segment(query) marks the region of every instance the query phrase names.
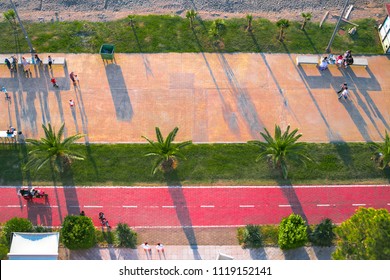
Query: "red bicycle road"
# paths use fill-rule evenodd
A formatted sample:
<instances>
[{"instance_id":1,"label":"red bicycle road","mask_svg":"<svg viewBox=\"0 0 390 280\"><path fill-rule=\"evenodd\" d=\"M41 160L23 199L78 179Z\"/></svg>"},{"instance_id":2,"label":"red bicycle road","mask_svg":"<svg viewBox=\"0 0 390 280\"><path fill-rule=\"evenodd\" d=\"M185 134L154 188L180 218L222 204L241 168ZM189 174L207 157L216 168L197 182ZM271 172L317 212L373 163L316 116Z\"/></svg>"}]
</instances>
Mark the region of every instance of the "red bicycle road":
<instances>
[{"instance_id":1,"label":"red bicycle road","mask_svg":"<svg viewBox=\"0 0 390 280\"><path fill-rule=\"evenodd\" d=\"M43 190L48 194L48 198L34 199L30 202L17 195L18 187L0 187L1 192L0 201L0 222L4 222L13 217L22 217L30 219L33 223L48 226L60 226L65 216L69 214L78 215L82 209L87 215L92 218L95 225L99 225L98 212L104 212L112 227L121 221L132 227L229 227L251 224L277 224L285 217L292 213L300 214L307 219L310 224L318 223L324 218L330 218L336 223L340 223L350 217L358 207L387 208L390 212L390 185L370 186L257 186L235 187L124 187L36 187Z\"/></svg>"}]
</instances>

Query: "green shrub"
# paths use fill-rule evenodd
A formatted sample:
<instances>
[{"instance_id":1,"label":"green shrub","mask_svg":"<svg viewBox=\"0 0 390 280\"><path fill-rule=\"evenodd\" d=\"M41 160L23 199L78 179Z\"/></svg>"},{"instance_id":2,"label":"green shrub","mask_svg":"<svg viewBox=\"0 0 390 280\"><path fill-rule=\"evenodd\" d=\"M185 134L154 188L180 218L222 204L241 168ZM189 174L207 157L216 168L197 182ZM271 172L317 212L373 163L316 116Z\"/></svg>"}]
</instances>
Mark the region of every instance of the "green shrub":
<instances>
[{"instance_id":1,"label":"green shrub","mask_svg":"<svg viewBox=\"0 0 390 280\"><path fill-rule=\"evenodd\" d=\"M34 226L34 232L39 233L52 232L52 229L43 227L44 226L39 225L38 226Z\"/></svg>"},{"instance_id":2,"label":"green shrub","mask_svg":"<svg viewBox=\"0 0 390 280\"><path fill-rule=\"evenodd\" d=\"M9 251L7 246L3 244L0 244L0 260L4 260L7 259L7 255Z\"/></svg>"},{"instance_id":3,"label":"green shrub","mask_svg":"<svg viewBox=\"0 0 390 280\"><path fill-rule=\"evenodd\" d=\"M335 232L334 234L333 230L335 226L330 219L325 219L321 221L321 223L316 226L313 232L309 235L310 241L311 241L313 245L322 246L331 246L333 245L333 241L335 237Z\"/></svg>"},{"instance_id":4,"label":"green shrub","mask_svg":"<svg viewBox=\"0 0 390 280\"><path fill-rule=\"evenodd\" d=\"M238 228L237 231L237 236L239 244L244 248L257 248L262 247L262 236L260 230L260 226L256 225L247 225L243 228Z\"/></svg>"},{"instance_id":5,"label":"green shrub","mask_svg":"<svg viewBox=\"0 0 390 280\"><path fill-rule=\"evenodd\" d=\"M115 234L113 231L105 231L97 229L95 229L95 233L96 241L97 242L99 246L105 246L110 245L116 243L116 239Z\"/></svg>"},{"instance_id":6,"label":"green shrub","mask_svg":"<svg viewBox=\"0 0 390 280\"><path fill-rule=\"evenodd\" d=\"M279 225L278 238L278 244L281 249L291 249L300 247L305 245L308 240L307 231L307 227L303 219L300 215L292 214L288 217L283 219Z\"/></svg>"},{"instance_id":7,"label":"green shrub","mask_svg":"<svg viewBox=\"0 0 390 280\"><path fill-rule=\"evenodd\" d=\"M33 226L31 222L27 219L23 218L18 218L16 217L11 219L6 222L3 228L3 231L4 241L7 246L10 247L11 243L11 236L12 232L33 232Z\"/></svg>"},{"instance_id":8,"label":"green shrub","mask_svg":"<svg viewBox=\"0 0 390 280\"><path fill-rule=\"evenodd\" d=\"M261 235L262 235L263 246L268 246L266 245L272 246L276 246L278 243L278 226L276 225L264 225L260 226Z\"/></svg>"},{"instance_id":9,"label":"green shrub","mask_svg":"<svg viewBox=\"0 0 390 280\"><path fill-rule=\"evenodd\" d=\"M137 242L137 233L132 230L127 224L123 223L119 223L115 231L118 238L118 246L121 247L136 248Z\"/></svg>"},{"instance_id":10,"label":"green shrub","mask_svg":"<svg viewBox=\"0 0 390 280\"><path fill-rule=\"evenodd\" d=\"M87 249L93 247L96 243L95 232L95 228L92 222L91 218L84 216L76 216L70 215L72 216L66 216L62 224L61 235L62 242L67 248L72 249Z\"/></svg>"}]
</instances>

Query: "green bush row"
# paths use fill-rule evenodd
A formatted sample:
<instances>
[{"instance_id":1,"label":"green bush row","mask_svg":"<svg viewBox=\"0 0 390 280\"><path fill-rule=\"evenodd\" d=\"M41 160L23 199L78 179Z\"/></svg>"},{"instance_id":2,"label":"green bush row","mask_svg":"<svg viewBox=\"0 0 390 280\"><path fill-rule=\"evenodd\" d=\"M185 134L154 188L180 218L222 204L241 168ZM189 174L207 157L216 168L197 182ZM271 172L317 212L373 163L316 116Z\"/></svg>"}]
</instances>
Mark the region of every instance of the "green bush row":
<instances>
[{"instance_id":1,"label":"green bush row","mask_svg":"<svg viewBox=\"0 0 390 280\"><path fill-rule=\"evenodd\" d=\"M71 215L66 216L60 230L60 240L63 245L69 249L87 249L99 244L112 244L117 247L136 248L137 244L137 233L130 228L127 224L119 223L113 232L112 230L105 231L96 229L93 224L91 218L83 216L78 216ZM12 242L11 236L12 232L49 232L53 230L40 226L33 226L31 222L28 219L15 217L5 222L0 233L0 259L6 259L8 253Z\"/></svg>"},{"instance_id":2,"label":"green bush row","mask_svg":"<svg viewBox=\"0 0 390 280\"><path fill-rule=\"evenodd\" d=\"M269 245L277 245L282 249L291 249L300 247L305 245L309 242L315 246L332 246L336 237L334 232L335 226L330 219L325 219L313 227L308 227L302 217L296 214L292 214L288 217L283 219L279 225L280 226L266 225L248 225L237 229L237 235L238 243L244 248L257 248Z\"/></svg>"}]
</instances>

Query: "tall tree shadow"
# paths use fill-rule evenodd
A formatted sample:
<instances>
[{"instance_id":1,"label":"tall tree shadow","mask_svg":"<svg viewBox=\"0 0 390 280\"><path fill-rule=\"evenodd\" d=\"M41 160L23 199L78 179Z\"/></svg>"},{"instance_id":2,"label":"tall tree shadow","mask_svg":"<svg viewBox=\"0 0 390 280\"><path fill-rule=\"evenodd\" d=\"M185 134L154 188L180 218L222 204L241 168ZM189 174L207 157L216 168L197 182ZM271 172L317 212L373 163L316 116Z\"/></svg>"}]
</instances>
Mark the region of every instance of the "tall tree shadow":
<instances>
[{"instance_id":1,"label":"tall tree shadow","mask_svg":"<svg viewBox=\"0 0 390 280\"><path fill-rule=\"evenodd\" d=\"M80 212L80 207L74 180L73 172L70 166L64 170L64 172L60 174L60 177L62 182L65 198L67 210L67 214L70 215L78 215Z\"/></svg>"},{"instance_id":2,"label":"tall tree shadow","mask_svg":"<svg viewBox=\"0 0 390 280\"><path fill-rule=\"evenodd\" d=\"M197 35L194 29L192 29L193 33L201 54L205 62L207 68L212 79L219 96L222 103L223 118L228 125L230 130L237 135L239 135L240 131L238 123L238 119L236 113L232 110L231 106L227 103L223 94L222 93L213 71L209 62L203 50L203 48Z\"/></svg>"},{"instance_id":3,"label":"tall tree shadow","mask_svg":"<svg viewBox=\"0 0 390 280\"><path fill-rule=\"evenodd\" d=\"M139 52L140 53L143 60L144 65L146 73L146 77L150 76L154 77L154 75L150 65L150 63L147 57L143 52L138 36L136 30L136 28L134 23L130 23L132 29L137 45Z\"/></svg>"},{"instance_id":4,"label":"tall tree shadow","mask_svg":"<svg viewBox=\"0 0 390 280\"><path fill-rule=\"evenodd\" d=\"M300 215L308 224L308 220L306 215L303 209L302 205L290 180L288 179L285 180L281 178L278 178L277 181L278 184L281 189L283 194L286 198L294 214Z\"/></svg>"},{"instance_id":5,"label":"tall tree shadow","mask_svg":"<svg viewBox=\"0 0 390 280\"><path fill-rule=\"evenodd\" d=\"M179 178L176 170L169 173L164 174L165 179L167 183L169 192L176 210L176 213L181 225L187 239L190 245L194 255L194 259L198 260L202 259L198 251L198 246L194 230L192 224L192 222L187 203L185 196L183 192L182 185Z\"/></svg>"}]
</instances>

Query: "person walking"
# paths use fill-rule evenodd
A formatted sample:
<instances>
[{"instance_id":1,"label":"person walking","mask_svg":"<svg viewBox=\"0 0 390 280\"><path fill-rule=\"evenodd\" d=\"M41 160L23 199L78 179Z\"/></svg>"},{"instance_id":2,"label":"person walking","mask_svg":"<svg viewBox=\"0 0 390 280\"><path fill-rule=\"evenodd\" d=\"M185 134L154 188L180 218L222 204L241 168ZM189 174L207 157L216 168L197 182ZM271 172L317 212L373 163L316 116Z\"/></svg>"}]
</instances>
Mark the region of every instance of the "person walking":
<instances>
[{"instance_id":1,"label":"person walking","mask_svg":"<svg viewBox=\"0 0 390 280\"><path fill-rule=\"evenodd\" d=\"M49 54L48 59L48 65L51 70L52 68L52 66L53 60Z\"/></svg>"},{"instance_id":2,"label":"person walking","mask_svg":"<svg viewBox=\"0 0 390 280\"><path fill-rule=\"evenodd\" d=\"M341 83L341 87L339 91L337 91L337 94L340 94L346 87L347 89L347 83L343 83L342 85Z\"/></svg>"},{"instance_id":3,"label":"person walking","mask_svg":"<svg viewBox=\"0 0 390 280\"><path fill-rule=\"evenodd\" d=\"M69 103L71 109L75 106L75 102L71 99L70 98ZM100 213L99 216L100 218ZM104 214L103 215L104 217Z\"/></svg>"},{"instance_id":4,"label":"person walking","mask_svg":"<svg viewBox=\"0 0 390 280\"><path fill-rule=\"evenodd\" d=\"M345 100L349 99L349 94L348 87L346 86L341 93L338 98L339 99L341 99L343 96Z\"/></svg>"},{"instance_id":5,"label":"person walking","mask_svg":"<svg viewBox=\"0 0 390 280\"><path fill-rule=\"evenodd\" d=\"M157 243L156 248L158 253L159 252L164 253L164 245L161 243Z\"/></svg>"},{"instance_id":6,"label":"person walking","mask_svg":"<svg viewBox=\"0 0 390 280\"><path fill-rule=\"evenodd\" d=\"M43 64L43 63L41 59L39 58L38 54L35 54L34 56L35 60L35 64L37 64L40 68Z\"/></svg>"},{"instance_id":7,"label":"person walking","mask_svg":"<svg viewBox=\"0 0 390 280\"><path fill-rule=\"evenodd\" d=\"M102 212L100 212L99 215L99 219L101 223L102 226L106 226L107 228L111 228L111 226L110 226L108 221L105 217L104 213Z\"/></svg>"},{"instance_id":8,"label":"person walking","mask_svg":"<svg viewBox=\"0 0 390 280\"><path fill-rule=\"evenodd\" d=\"M147 243L149 242L146 242L142 244L142 248L144 249L145 253L151 253L151 248L149 244Z\"/></svg>"},{"instance_id":9,"label":"person walking","mask_svg":"<svg viewBox=\"0 0 390 280\"><path fill-rule=\"evenodd\" d=\"M4 92L5 96L5 99L8 101L12 100L11 99L10 95L8 94L7 89L3 86L2 85L1 91Z\"/></svg>"},{"instance_id":10,"label":"person walking","mask_svg":"<svg viewBox=\"0 0 390 280\"><path fill-rule=\"evenodd\" d=\"M53 77L51 80L51 82L54 88L58 88L59 87L57 83L55 78Z\"/></svg>"},{"instance_id":11,"label":"person walking","mask_svg":"<svg viewBox=\"0 0 390 280\"><path fill-rule=\"evenodd\" d=\"M74 86L76 86L76 83L77 75L72 71L69 76Z\"/></svg>"}]
</instances>

